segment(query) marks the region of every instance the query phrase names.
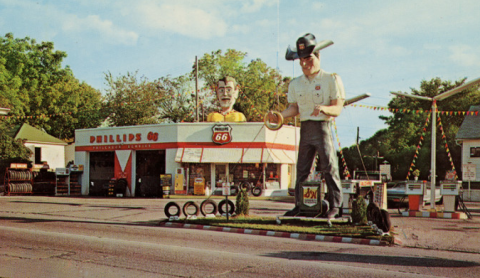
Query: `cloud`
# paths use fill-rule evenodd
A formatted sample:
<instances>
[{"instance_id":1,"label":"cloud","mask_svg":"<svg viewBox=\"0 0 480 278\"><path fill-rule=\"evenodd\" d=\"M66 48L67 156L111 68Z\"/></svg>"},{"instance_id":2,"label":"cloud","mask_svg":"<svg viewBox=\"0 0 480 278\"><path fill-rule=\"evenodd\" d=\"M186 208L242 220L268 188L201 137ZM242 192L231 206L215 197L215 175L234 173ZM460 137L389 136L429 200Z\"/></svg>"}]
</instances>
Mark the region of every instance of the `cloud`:
<instances>
[{"instance_id":1,"label":"cloud","mask_svg":"<svg viewBox=\"0 0 480 278\"><path fill-rule=\"evenodd\" d=\"M150 2L141 3L136 8L135 13L142 25L155 30L163 31L167 31L180 34L191 37L203 39L210 39L214 37L220 37L225 35L227 31L227 23L214 10L198 8L193 5L188 5L183 2L180 3L171 1L169 4L156 5Z\"/></svg>"},{"instance_id":2,"label":"cloud","mask_svg":"<svg viewBox=\"0 0 480 278\"><path fill-rule=\"evenodd\" d=\"M276 27L277 25L277 21L275 20L276 21L266 19L262 19L258 21L257 20L256 25L257 25L263 28L269 28Z\"/></svg>"},{"instance_id":3,"label":"cloud","mask_svg":"<svg viewBox=\"0 0 480 278\"><path fill-rule=\"evenodd\" d=\"M312 9L317 10L321 10L326 7L326 4L323 2L315 2L311 4Z\"/></svg>"},{"instance_id":4,"label":"cloud","mask_svg":"<svg viewBox=\"0 0 480 278\"><path fill-rule=\"evenodd\" d=\"M461 66L471 67L474 66L479 67L480 65L480 57L478 52L478 50L476 54L474 47L473 49L471 46L465 45L456 45L454 46L448 47L451 52L449 59L455 63Z\"/></svg>"},{"instance_id":5,"label":"cloud","mask_svg":"<svg viewBox=\"0 0 480 278\"><path fill-rule=\"evenodd\" d=\"M235 33L248 34L250 31L251 30L249 26L247 25L240 25L234 24L230 29Z\"/></svg>"},{"instance_id":6,"label":"cloud","mask_svg":"<svg viewBox=\"0 0 480 278\"><path fill-rule=\"evenodd\" d=\"M247 13L251 13L258 12L259 10L265 6L268 6L277 5L277 3L276 1L266 0L254 0L252 1L244 1L244 3L240 11L243 12Z\"/></svg>"},{"instance_id":7,"label":"cloud","mask_svg":"<svg viewBox=\"0 0 480 278\"><path fill-rule=\"evenodd\" d=\"M63 21L62 30L66 32L85 33L92 32L92 31L108 41L128 45L133 45L137 42L138 38L138 34L132 31L128 31L120 28L114 25L112 21L107 20L103 20L97 15L89 15L83 18L80 18L74 15Z\"/></svg>"}]
</instances>

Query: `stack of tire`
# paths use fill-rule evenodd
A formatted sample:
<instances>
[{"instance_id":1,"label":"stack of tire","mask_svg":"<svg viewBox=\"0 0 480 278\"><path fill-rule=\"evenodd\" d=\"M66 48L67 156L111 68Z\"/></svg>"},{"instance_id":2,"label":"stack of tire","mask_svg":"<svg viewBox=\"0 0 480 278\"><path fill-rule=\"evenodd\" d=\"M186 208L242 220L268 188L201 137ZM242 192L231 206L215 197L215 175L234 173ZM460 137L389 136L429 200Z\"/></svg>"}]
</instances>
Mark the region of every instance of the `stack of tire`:
<instances>
[{"instance_id":1,"label":"stack of tire","mask_svg":"<svg viewBox=\"0 0 480 278\"><path fill-rule=\"evenodd\" d=\"M10 193L30 193L33 191L33 187L31 183L23 182L19 183L10 183L8 184Z\"/></svg>"},{"instance_id":2,"label":"stack of tire","mask_svg":"<svg viewBox=\"0 0 480 278\"><path fill-rule=\"evenodd\" d=\"M240 189L243 189L247 191L247 192L251 192L252 195L256 197L260 196L261 195L263 191L262 187L258 186L254 186L252 183L248 182L242 182L240 185ZM238 188L236 192L238 193Z\"/></svg>"},{"instance_id":3,"label":"stack of tire","mask_svg":"<svg viewBox=\"0 0 480 278\"><path fill-rule=\"evenodd\" d=\"M231 200L222 200L217 204L213 199L207 199L202 201L200 205L193 201L188 201L183 205L182 210L178 203L173 201L166 204L164 210L165 214L167 218L174 217L180 217L182 212L186 217L198 216L201 213L204 217L208 215L216 216L218 212L222 215L226 213L227 201L228 201L228 214L233 215L235 211L235 205Z\"/></svg>"}]
</instances>

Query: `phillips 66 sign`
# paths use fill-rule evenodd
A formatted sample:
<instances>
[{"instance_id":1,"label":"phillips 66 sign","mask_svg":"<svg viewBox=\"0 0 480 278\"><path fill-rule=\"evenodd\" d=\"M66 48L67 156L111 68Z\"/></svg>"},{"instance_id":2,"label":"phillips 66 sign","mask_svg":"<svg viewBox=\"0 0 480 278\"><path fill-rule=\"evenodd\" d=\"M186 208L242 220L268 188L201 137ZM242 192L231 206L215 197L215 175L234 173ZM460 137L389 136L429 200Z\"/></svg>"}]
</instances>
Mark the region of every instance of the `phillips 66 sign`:
<instances>
[{"instance_id":1,"label":"phillips 66 sign","mask_svg":"<svg viewBox=\"0 0 480 278\"><path fill-rule=\"evenodd\" d=\"M213 142L221 145L229 143L232 141L232 137L231 133L232 129L229 125L223 124L217 124L212 127L213 132L212 139Z\"/></svg>"}]
</instances>

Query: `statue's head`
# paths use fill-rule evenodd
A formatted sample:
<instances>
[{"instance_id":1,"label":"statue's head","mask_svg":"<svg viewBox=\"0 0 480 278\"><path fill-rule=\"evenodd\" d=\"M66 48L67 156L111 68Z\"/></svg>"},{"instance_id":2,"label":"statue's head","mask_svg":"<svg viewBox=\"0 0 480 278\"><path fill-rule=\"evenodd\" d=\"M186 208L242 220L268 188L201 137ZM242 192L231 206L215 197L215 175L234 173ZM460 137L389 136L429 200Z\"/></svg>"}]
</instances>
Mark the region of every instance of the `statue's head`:
<instances>
[{"instance_id":1,"label":"statue's head","mask_svg":"<svg viewBox=\"0 0 480 278\"><path fill-rule=\"evenodd\" d=\"M231 110L233 107L237 98L238 98L239 90L235 80L233 77L226 76L218 81L217 88L217 92L216 90L218 100L223 111L224 110Z\"/></svg>"}]
</instances>

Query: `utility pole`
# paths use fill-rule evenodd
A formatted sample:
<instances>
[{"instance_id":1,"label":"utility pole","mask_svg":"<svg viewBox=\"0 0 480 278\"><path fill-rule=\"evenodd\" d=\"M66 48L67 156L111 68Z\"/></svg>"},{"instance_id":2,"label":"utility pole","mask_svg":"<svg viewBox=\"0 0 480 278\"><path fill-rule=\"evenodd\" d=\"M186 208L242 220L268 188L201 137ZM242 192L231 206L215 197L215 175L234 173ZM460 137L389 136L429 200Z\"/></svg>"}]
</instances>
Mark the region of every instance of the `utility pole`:
<instances>
[{"instance_id":1,"label":"utility pole","mask_svg":"<svg viewBox=\"0 0 480 278\"><path fill-rule=\"evenodd\" d=\"M198 60L196 55L195 60L195 92L196 100L196 122L199 122L199 103L198 86Z\"/></svg>"}]
</instances>

